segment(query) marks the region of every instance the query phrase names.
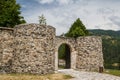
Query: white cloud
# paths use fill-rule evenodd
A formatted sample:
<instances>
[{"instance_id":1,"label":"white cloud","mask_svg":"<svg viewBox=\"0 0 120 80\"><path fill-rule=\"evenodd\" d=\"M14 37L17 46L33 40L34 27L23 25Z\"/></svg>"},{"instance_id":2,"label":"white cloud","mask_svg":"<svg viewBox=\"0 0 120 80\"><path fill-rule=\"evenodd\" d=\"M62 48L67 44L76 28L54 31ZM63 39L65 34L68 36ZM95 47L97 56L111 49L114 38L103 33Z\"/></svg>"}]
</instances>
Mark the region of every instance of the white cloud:
<instances>
[{"instance_id":1,"label":"white cloud","mask_svg":"<svg viewBox=\"0 0 120 80\"><path fill-rule=\"evenodd\" d=\"M26 8L28 6L24 5L20 5L23 7L21 8Z\"/></svg>"},{"instance_id":2,"label":"white cloud","mask_svg":"<svg viewBox=\"0 0 120 80\"><path fill-rule=\"evenodd\" d=\"M25 11L23 15L25 16L25 20L26 19L28 23L38 23L38 16L41 16L39 15L44 14L47 20L47 24L50 25L51 25L56 28L57 35L59 35L63 33L67 32L72 23L79 17L85 25L87 28L88 29L106 29L104 30L109 29L116 30L120 29L120 26L116 25L114 24L116 23L118 24L119 21L115 19L112 19L113 23L112 21L111 23L110 16L114 16L114 15L119 17L120 17L120 16L119 16L120 12L118 5L116 5L112 6L112 4L108 4L104 5L101 6L100 2L92 2L95 1L99 1L97 0L76 0L78 2L75 2L75 0L60 0L56 0L56 2L58 1L58 2L60 5L56 7L48 8L41 9L40 7L37 8L33 10L34 9L30 9L30 11ZM53 3L55 0L38 0L36 1L41 1L39 2L45 4L48 3ZM69 5L66 5L67 4Z\"/></svg>"},{"instance_id":3,"label":"white cloud","mask_svg":"<svg viewBox=\"0 0 120 80\"><path fill-rule=\"evenodd\" d=\"M57 2L61 5L72 3L75 1L73 0L35 0L41 4L49 4L53 2ZM78 0L76 1L81 1L79 0Z\"/></svg>"},{"instance_id":4,"label":"white cloud","mask_svg":"<svg viewBox=\"0 0 120 80\"><path fill-rule=\"evenodd\" d=\"M105 23L107 24L103 24L99 25L99 26L98 30L99 29L109 30L107 29L111 30L116 30L114 31L119 30L120 30L120 27L115 25L112 23Z\"/></svg>"},{"instance_id":5,"label":"white cloud","mask_svg":"<svg viewBox=\"0 0 120 80\"><path fill-rule=\"evenodd\" d=\"M56 1L60 3L58 4L67 4L73 0L58 0Z\"/></svg>"},{"instance_id":6,"label":"white cloud","mask_svg":"<svg viewBox=\"0 0 120 80\"><path fill-rule=\"evenodd\" d=\"M47 4L45 3L49 4L53 2L55 0L35 0L42 4Z\"/></svg>"}]
</instances>

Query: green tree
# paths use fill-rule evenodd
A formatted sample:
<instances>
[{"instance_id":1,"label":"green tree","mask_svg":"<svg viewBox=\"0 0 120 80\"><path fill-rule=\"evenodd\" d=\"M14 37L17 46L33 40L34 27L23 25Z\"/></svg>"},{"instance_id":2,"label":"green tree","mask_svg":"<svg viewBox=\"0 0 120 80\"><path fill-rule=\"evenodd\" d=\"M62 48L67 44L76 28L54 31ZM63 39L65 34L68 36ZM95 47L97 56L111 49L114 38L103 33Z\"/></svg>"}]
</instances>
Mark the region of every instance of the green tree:
<instances>
[{"instance_id":1,"label":"green tree","mask_svg":"<svg viewBox=\"0 0 120 80\"><path fill-rule=\"evenodd\" d=\"M85 36L89 34L88 30L86 30L85 26L79 18L72 24L72 25L70 29L70 30L64 35L68 37L72 37L76 38L80 36Z\"/></svg>"},{"instance_id":2,"label":"green tree","mask_svg":"<svg viewBox=\"0 0 120 80\"><path fill-rule=\"evenodd\" d=\"M25 21L23 17L19 15L21 14L20 9L20 5L16 3L16 0L0 0L0 26L7 27L14 27L16 25L20 24L25 23Z\"/></svg>"},{"instance_id":3,"label":"green tree","mask_svg":"<svg viewBox=\"0 0 120 80\"><path fill-rule=\"evenodd\" d=\"M47 25L46 20L43 14L40 16L39 17L39 24L42 25L46 25L46 23Z\"/></svg>"},{"instance_id":4,"label":"green tree","mask_svg":"<svg viewBox=\"0 0 120 80\"><path fill-rule=\"evenodd\" d=\"M72 37L76 38L80 36L84 36L89 35L89 34L82 22L83 21L80 21L79 17L72 25L70 29L65 35L67 37ZM67 49L66 51L67 47L64 43L61 47L60 45L60 49L57 51L61 54L59 54L59 59L65 59L65 55L68 51ZM60 36L64 37L64 33Z\"/></svg>"}]
</instances>

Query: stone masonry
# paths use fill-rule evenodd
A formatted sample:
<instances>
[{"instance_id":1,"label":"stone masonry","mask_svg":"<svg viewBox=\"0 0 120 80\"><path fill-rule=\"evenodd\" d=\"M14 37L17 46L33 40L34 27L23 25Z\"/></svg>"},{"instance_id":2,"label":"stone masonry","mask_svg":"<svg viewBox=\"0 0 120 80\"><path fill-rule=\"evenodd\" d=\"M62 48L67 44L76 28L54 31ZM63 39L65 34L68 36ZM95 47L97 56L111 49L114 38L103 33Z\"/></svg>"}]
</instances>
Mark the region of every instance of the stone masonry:
<instances>
[{"instance_id":1,"label":"stone masonry","mask_svg":"<svg viewBox=\"0 0 120 80\"><path fill-rule=\"evenodd\" d=\"M3 68L5 70L3 71L8 71L10 67L11 62L11 58L12 58L14 52L12 51L14 50L13 45L13 39L14 41L13 32L14 30L10 28L0 28L0 70L1 68L0 72Z\"/></svg>"},{"instance_id":2,"label":"stone masonry","mask_svg":"<svg viewBox=\"0 0 120 80\"><path fill-rule=\"evenodd\" d=\"M63 37L59 37L55 35L55 28L51 26L48 26L36 24L21 24L23 25L18 25L14 28L0 28L0 72L11 73L23 73L42 74L53 73L57 71L58 71L58 49L62 43L69 45L70 49L71 59L71 64L70 62L71 67L69 68L73 69L89 71L98 71L99 69L99 67L103 67L103 62L102 45L102 41L100 37L94 36L80 37L76 39L72 38Z\"/></svg>"}]
</instances>

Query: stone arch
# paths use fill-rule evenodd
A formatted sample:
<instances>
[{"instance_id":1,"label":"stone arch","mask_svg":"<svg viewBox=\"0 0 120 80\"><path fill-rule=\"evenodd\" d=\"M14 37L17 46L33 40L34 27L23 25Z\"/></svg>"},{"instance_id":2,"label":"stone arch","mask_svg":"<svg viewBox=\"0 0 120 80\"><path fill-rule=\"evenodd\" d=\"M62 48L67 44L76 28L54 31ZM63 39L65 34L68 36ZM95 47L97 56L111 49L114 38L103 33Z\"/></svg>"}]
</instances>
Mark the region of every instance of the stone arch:
<instances>
[{"instance_id":1,"label":"stone arch","mask_svg":"<svg viewBox=\"0 0 120 80\"><path fill-rule=\"evenodd\" d=\"M71 67L71 50L72 52L70 45L66 44L67 43L63 43L58 47L58 67L61 66L62 66L66 69L70 69ZM65 49L64 55L64 59L59 59L59 54L62 54L60 53L59 52L60 49L61 51L60 47L64 45L65 46L64 51ZM60 64L61 60L64 65L62 65Z\"/></svg>"},{"instance_id":2,"label":"stone arch","mask_svg":"<svg viewBox=\"0 0 120 80\"><path fill-rule=\"evenodd\" d=\"M76 69L76 55L75 44L74 40L66 38L60 37L56 37L55 44L56 42L55 49L55 71L59 70L58 69L58 50L60 46L60 45L65 44L69 46L70 50L70 60L71 58L70 65L70 69Z\"/></svg>"}]
</instances>

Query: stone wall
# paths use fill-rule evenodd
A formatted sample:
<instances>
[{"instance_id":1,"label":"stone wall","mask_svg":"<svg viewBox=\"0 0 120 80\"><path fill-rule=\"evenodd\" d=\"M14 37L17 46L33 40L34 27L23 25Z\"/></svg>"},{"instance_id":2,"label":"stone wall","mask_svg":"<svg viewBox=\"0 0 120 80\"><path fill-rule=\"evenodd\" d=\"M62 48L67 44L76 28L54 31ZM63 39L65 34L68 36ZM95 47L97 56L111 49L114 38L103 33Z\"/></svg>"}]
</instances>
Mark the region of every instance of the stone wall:
<instances>
[{"instance_id":1,"label":"stone wall","mask_svg":"<svg viewBox=\"0 0 120 80\"><path fill-rule=\"evenodd\" d=\"M23 73L42 74L53 73L58 70L58 48L59 48L61 44L66 44L69 46L70 50L70 55L71 53L70 59L71 57L71 62L70 64L72 69L84 70L89 71L98 71L99 69L99 67L103 67L103 62L102 45L102 41L100 37L92 36L84 37L80 37L76 39L72 38L62 37L56 37L55 34L55 28L51 27L52 26L47 26L36 24L21 24L23 25L18 25L14 28L13 29L9 28L0 28L0 72L13 73Z\"/></svg>"},{"instance_id":2,"label":"stone wall","mask_svg":"<svg viewBox=\"0 0 120 80\"><path fill-rule=\"evenodd\" d=\"M80 70L91 71L98 71L99 69L99 67L103 67L103 61L102 46L102 41L100 37L94 36L89 36L87 37L79 37L77 40L77 44L75 45L77 45L76 49L78 53L77 54L77 58L76 62L77 60L76 67L76 68Z\"/></svg>"},{"instance_id":3,"label":"stone wall","mask_svg":"<svg viewBox=\"0 0 120 80\"><path fill-rule=\"evenodd\" d=\"M9 66L11 65L11 61L13 52L13 38L14 40L13 33L13 29L9 28L0 27L0 70L1 68L0 72L3 72L4 69L7 73L8 72L10 67Z\"/></svg>"},{"instance_id":4,"label":"stone wall","mask_svg":"<svg viewBox=\"0 0 120 80\"><path fill-rule=\"evenodd\" d=\"M53 73L54 71L54 43L55 33L55 29L53 27L49 26L42 26L35 24L31 24L27 25L19 25L15 27L15 32L14 30L15 38L14 48L12 68L12 72L19 73L27 73L40 74Z\"/></svg>"},{"instance_id":5,"label":"stone wall","mask_svg":"<svg viewBox=\"0 0 120 80\"><path fill-rule=\"evenodd\" d=\"M80 37L76 39L72 38L60 37L56 37L55 42L56 42L55 46L56 45L55 49L56 53L55 52L56 58L55 56L56 60L55 59L56 63L56 70L58 70L58 57L57 59L58 53L58 48L59 48L61 44L65 43L65 44L69 45L70 49L71 47L71 53L70 51L71 57L71 68L74 69L88 71L99 71L99 67L103 67L103 61L102 46L102 41L100 37L94 36L87 36L85 37Z\"/></svg>"}]
</instances>

